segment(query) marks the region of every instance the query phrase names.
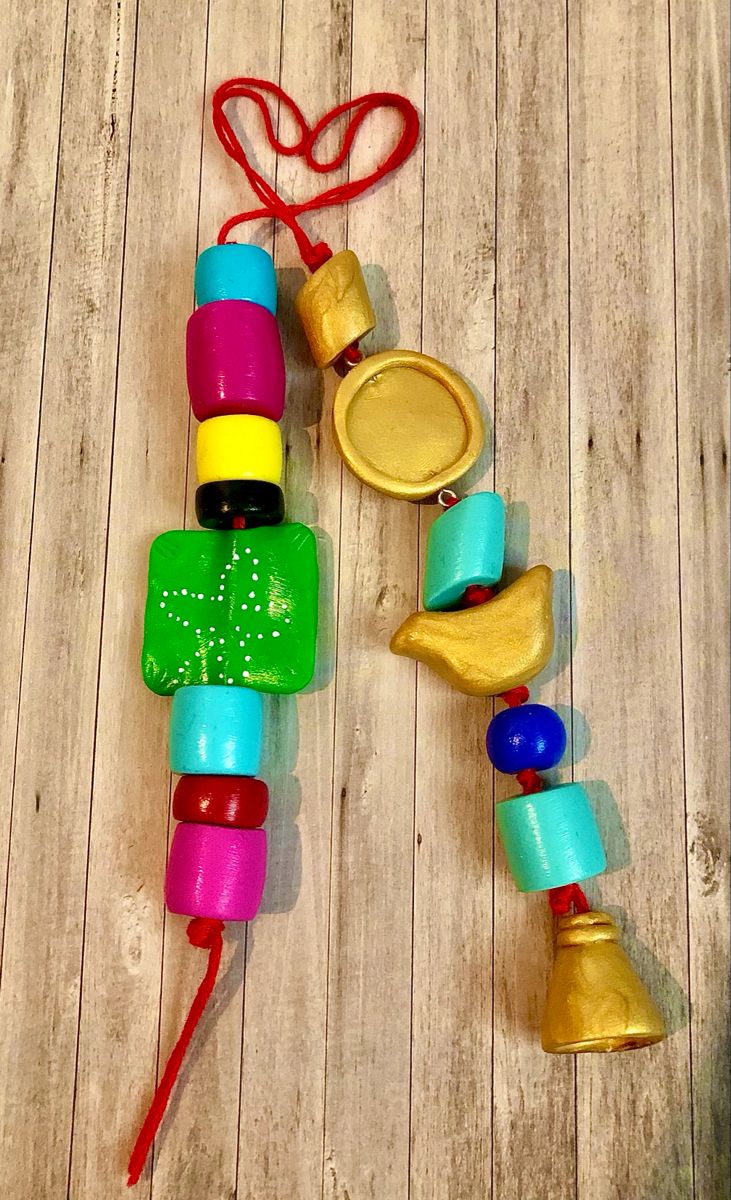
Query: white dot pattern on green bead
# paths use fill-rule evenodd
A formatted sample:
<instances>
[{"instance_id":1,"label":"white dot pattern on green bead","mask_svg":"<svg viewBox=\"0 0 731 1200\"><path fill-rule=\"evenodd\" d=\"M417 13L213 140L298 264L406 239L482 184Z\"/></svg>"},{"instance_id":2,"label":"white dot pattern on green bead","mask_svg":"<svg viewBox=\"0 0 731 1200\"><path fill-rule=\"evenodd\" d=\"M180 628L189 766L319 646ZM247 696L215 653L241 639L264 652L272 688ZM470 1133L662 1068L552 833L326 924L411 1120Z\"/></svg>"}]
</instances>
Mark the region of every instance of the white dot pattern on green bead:
<instances>
[{"instance_id":1,"label":"white dot pattern on green bead","mask_svg":"<svg viewBox=\"0 0 731 1200\"><path fill-rule=\"evenodd\" d=\"M317 582L314 536L301 525L286 525L249 531L176 531L156 539L151 554L142 669L146 681L156 692L169 693L182 684L226 681L273 691L293 691L305 686L304 673L311 674L316 626ZM199 617L213 616L208 605L222 604L220 618L205 628ZM218 580L217 594L208 596L200 587ZM174 619L173 627L162 628L162 618ZM180 586L180 573L186 572L185 586ZM251 647L251 653L242 654L244 647Z\"/></svg>"}]
</instances>

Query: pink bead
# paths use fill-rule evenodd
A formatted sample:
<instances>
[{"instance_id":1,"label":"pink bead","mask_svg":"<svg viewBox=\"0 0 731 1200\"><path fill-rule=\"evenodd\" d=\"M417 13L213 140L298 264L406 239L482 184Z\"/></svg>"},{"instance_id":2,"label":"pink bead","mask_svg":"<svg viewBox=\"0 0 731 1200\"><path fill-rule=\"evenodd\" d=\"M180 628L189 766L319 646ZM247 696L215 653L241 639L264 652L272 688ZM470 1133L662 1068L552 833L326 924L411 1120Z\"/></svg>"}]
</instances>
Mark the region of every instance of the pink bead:
<instances>
[{"instance_id":1,"label":"pink bead","mask_svg":"<svg viewBox=\"0 0 731 1200\"><path fill-rule=\"evenodd\" d=\"M168 860L165 888L166 903L169 911L193 917L215 918L224 921L249 921L256 915L261 901L266 873L266 832L261 829L241 829L181 822L176 828Z\"/></svg>"},{"instance_id":2,"label":"pink bead","mask_svg":"<svg viewBox=\"0 0 731 1200\"><path fill-rule=\"evenodd\" d=\"M186 354L188 387L193 411L199 422L220 415L248 413L278 421L283 414L285 394L285 371L283 354L277 321L271 312L261 305L243 300L232 299L206 303L193 312L188 322Z\"/></svg>"}]
</instances>

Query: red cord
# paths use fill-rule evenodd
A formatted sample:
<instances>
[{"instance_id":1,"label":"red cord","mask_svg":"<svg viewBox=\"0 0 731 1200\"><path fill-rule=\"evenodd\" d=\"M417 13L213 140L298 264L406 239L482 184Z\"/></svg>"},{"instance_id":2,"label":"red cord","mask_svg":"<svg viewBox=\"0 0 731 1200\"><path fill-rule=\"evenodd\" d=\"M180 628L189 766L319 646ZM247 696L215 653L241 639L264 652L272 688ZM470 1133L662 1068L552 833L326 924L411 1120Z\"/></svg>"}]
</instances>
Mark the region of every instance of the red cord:
<instances>
[{"instance_id":1,"label":"red cord","mask_svg":"<svg viewBox=\"0 0 731 1200\"><path fill-rule=\"evenodd\" d=\"M494 590L489 587L477 584L473 584L467 586L463 594L461 603L463 607L476 607L481 605L494 597Z\"/></svg>"},{"instance_id":2,"label":"red cord","mask_svg":"<svg viewBox=\"0 0 731 1200\"><path fill-rule=\"evenodd\" d=\"M526 768L517 772L516 777L524 795L534 794L543 790L544 785L544 781L534 768Z\"/></svg>"},{"instance_id":3,"label":"red cord","mask_svg":"<svg viewBox=\"0 0 731 1200\"><path fill-rule=\"evenodd\" d=\"M217 88L212 98L212 121L217 135L228 155L242 168L253 191L262 204L261 208L236 214L225 222L218 235L219 244L225 242L232 229L238 224L261 217L275 217L287 225L294 235L301 257L310 270L315 270L331 257L332 252L325 242L314 244L296 220L303 213L345 203L358 196L398 167L408 158L417 143L419 132L419 116L413 104L403 96L388 92L375 92L337 105L310 127L297 104L275 83L252 77L242 77L226 81ZM287 203L252 165L223 109L227 101L238 98L253 101L260 110L270 145L282 156L300 156L315 173L324 174L337 170L347 159L359 127L370 113L380 108L393 108L400 114L403 124L402 132L395 146L384 160L369 174L359 179L351 179L326 190L301 203ZM319 138L332 123L345 114L350 114L339 151L330 161L320 162L313 155ZM278 101L294 119L299 135L293 145L283 144L275 131L268 97Z\"/></svg>"},{"instance_id":4,"label":"red cord","mask_svg":"<svg viewBox=\"0 0 731 1200\"><path fill-rule=\"evenodd\" d=\"M572 906L578 914L590 911L590 906L585 894L579 884L574 883L550 889L548 893L549 904L553 913L559 916L568 914Z\"/></svg>"},{"instance_id":5,"label":"red cord","mask_svg":"<svg viewBox=\"0 0 731 1200\"><path fill-rule=\"evenodd\" d=\"M187 936L192 945L209 949L208 965L203 979L197 991L180 1035L170 1055L163 1074L140 1130L129 1160L127 1186L132 1187L138 1181L166 1108L173 1087L195 1029L202 1016L215 984L221 960L223 922L214 919L194 918L187 927Z\"/></svg>"},{"instance_id":6,"label":"red cord","mask_svg":"<svg viewBox=\"0 0 731 1200\"><path fill-rule=\"evenodd\" d=\"M516 707L525 703L529 698L529 689L524 685L520 685L500 694L500 696L509 708Z\"/></svg>"}]
</instances>

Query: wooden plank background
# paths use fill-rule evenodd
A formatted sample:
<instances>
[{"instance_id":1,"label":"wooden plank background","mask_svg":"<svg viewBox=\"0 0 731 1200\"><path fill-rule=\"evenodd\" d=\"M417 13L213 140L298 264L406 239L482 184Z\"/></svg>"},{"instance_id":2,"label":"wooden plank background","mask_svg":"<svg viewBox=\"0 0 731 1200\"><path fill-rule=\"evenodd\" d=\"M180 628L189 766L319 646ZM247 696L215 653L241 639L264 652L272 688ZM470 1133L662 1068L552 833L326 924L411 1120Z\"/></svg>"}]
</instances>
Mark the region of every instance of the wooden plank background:
<instances>
[{"instance_id":1,"label":"wooden plank background","mask_svg":"<svg viewBox=\"0 0 731 1200\"><path fill-rule=\"evenodd\" d=\"M509 505L507 572L544 560L556 570L557 651L533 693L558 707L570 727L572 758L562 775L588 781L607 843L611 870L589 885L590 899L618 915L630 953L663 1008L672 1032L664 1045L631 1056L554 1058L541 1053L537 1034L552 953L544 898L517 895L493 835L493 802L509 794L510 781L492 777L481 744L490 709L387 651L389 634L416 604L432 507L400 504L364 489L342 468L329 431L335 377L314 370L291 310L303 273L288 233L262 223L251 233L276 254L288 375L286 491L290 516L316 527L324 582L318 687L271 704L266 773L272 789L270 876L262 916L227 935L223 975L138 1193L152 1200L482 1200L728 1200L729 1092L728 114L729 15L721 0L464 0L51 0L45 5L8 0L0 49L1 456L0 757L0 1175L6 1200L111 1200L126 1193L124 1165L140 1118L201 974L202 963L161 903L171 795L166 762L168 703L144 690L138 667L148 542L161 530L191 522L194 474L183 350L196 253L249 198L242 176L218 146L208 119L212 87L236 73L280 80L311 116L368 89L403 90L423 113L423 136L408 166L363 201L311 218L310 231L361 256L380 323L368 346L420 348L454 365L474 385L487 417L488 447L467 482L499 489ZM250 112L238 111L262 169L291 197L310 193L313 181L297 160L275 160ZM382 115L365 126L348 169L356 175L381 154L394 126Z\"/></svg>"}]
</instances>

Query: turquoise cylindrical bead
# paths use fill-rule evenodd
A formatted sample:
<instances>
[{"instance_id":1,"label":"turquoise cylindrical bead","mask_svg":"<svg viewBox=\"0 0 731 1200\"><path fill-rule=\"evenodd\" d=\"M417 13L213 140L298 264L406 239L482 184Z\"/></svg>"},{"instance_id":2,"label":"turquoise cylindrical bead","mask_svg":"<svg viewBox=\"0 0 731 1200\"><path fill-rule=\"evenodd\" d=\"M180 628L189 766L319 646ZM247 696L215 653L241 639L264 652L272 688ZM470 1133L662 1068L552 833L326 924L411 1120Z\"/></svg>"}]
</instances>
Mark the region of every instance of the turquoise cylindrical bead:
<instances>
[{"instance_id":1,"label":"turquoise cylindrical bead","mask_svg":"<svg viewBox=\"0 0 731 1200\"><path fill-rule=\"evenodd\" d=\"M428 610L446 610L458 604L466 588L474 583L489 587L500 579L503 569L505 530L505 506L502 497L493 492L479 492L468 496L444 511L432 524L428 537L423 594L424 607Z\"/></svg>"},{"instance_id":2,"label":"turquoise cylindrical bead","mask_svg":"<svg viewBox=\"0 0 731 1200\"><path fill-rule=\"evenodd\" d=\"M170 726L170 767L174 773L190 775L201 774L256 776L260 766L263 736L263 706L261 693L253 690L232 686L193 685L179 688L173 698Z\"/></svg>"},{"instance_id":3,"label":"turquoise cylindrical bead","mask_svg":"<svg viewBox=\"0 0 731 1200\"><path fill-rule=\"evenodd\" d=\"M249 301L262 306L275 316L277 297L276 277L272 257L262 248L252 244L227 243L209 247L199 255L195 269L195 289L196 301L199 307L211 302L233 299Z\"/></svg>"},{"instance_id":4,"label":"turquoise cylindrical bead","mask_svg":"<svg viewBox=\"0 0 731 1200\"><path fill-rule=\"evenodd\" d=\"M582 880L602 873L606 868L606 858L596 820L584 788L578 783L568 783L534 794L519 796L496 805L496 819L509 867L519 890L525 892L546 890Z\"/></svg>"}]
</instances>

